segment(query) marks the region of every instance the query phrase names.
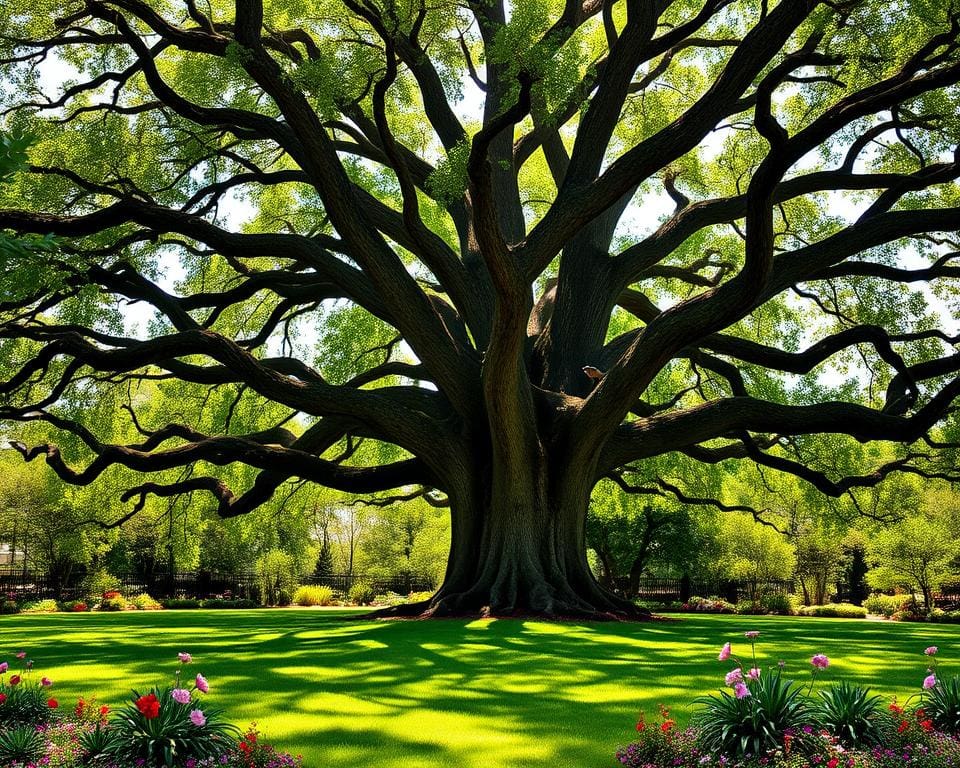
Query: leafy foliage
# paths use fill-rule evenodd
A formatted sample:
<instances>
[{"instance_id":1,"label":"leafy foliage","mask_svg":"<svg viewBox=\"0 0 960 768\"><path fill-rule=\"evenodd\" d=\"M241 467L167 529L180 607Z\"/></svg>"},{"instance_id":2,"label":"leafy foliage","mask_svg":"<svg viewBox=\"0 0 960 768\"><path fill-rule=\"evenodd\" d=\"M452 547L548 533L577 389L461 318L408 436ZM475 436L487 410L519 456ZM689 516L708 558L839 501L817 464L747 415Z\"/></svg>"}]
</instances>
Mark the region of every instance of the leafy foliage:
<instances>
[{"instance_id":1,"label":"leafy foliage","mask_svg":"<svg viewBox=\"0 0 960 768\"><path fill-rule=\"evenodd\" d=\"M42 756L45 746L45 740L42 734L38 732L33 725L21 725L0 730L0 764L7 765L18 763L31 763L37 760Z\"/></svg>"},{"instance_id":2,"label":"leafy foliage","mask_svg":"<svg viewBox=\"0 0 960 768\"><path fill-rule=\"evenodd\" d=\"M820 724L847 746L872 745L879 741L880 735L877 725L877 718L880 711L880 696L869 695L869 691L845 681L841 681L820 692L813 709L816 718Z\"/></svg>"},{"instance_id":3,"label":"leafy foliage","mask_svg":"<svg viewBox=\"0 0 960 768\"><path fill-rule=\"evenodd\" d=\"M738 756L763 754L783 744L785 732L800 733L803 726L810 724L812 717L811 708L799 684L782 678L779 670L762 674L751 686L750 695L739 698L725 691L696 700L701 707L691 720L699 734L698 738L704 751Z\"/></svg>"},{"instance_id":4,"label":"leafy foliage","mask_svg":"<svg viewBox=\"0 0 960 768\"><path fill-rule=\"evenodd\" d=\"M925 692L923 699L923 709L939 730L956 736L960 734L960 677L955 675L945 679L938 677L936 686Z\"/></svg>"},{"instance_id":5,"label":"leafy foliage","mask_svg":"<svg viewBox=\"0 0 960 768\"><path fill-rule=\"evenodd\" d=\"M172 688L152 688L145 694L133 691L133 700L117 711L111 721L114 738L104 748L114 755L132 761L143 759L147 765L169 768L191 758L198 760L217 757L228 749L232 741L239 733L239 729L223 720L222 711L204 706L202 711L206 721L204 725L195 725L190 718L191 711L199 706L195 700L182 705L171 697ZM135 703L153 695L157 703L155 713L142 711Z\"/></svg>"}]
</instances>

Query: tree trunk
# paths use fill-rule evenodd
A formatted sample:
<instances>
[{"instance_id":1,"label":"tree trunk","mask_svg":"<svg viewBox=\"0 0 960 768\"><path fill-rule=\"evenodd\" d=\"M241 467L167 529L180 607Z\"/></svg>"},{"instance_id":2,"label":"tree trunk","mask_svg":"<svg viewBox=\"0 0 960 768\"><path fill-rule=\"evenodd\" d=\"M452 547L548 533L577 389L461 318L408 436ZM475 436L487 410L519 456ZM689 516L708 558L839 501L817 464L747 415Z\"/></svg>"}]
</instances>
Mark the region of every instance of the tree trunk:
<instances>
[{"instance_id":1,"label":"tree trunk","mask_svg":"<svg viewBox=\"0 0 960 768\"><path fill-rule=\"evenodd\" d=\"M557 487L571 487L567 476L562 483L553 483L544 466L532 470L529 483L506 484L494 476L485 477L485 489L462 497L451 493L452 531L451 551L444 583L430 601L383 611L381 615L464 616L532 616L604 619L645 617L649 614L600 585L590 571L586 556L585 525L589 494L579 493L574 501L569 493L549 491Z\"/></svg>"}]
</instances>

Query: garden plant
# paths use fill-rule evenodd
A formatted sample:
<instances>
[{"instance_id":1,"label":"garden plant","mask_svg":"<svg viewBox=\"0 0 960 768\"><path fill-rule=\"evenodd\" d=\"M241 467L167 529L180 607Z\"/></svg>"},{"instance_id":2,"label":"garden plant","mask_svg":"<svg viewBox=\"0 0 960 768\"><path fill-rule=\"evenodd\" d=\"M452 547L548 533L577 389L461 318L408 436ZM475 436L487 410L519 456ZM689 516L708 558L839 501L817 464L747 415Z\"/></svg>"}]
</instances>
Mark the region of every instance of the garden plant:
<instances>
[{"instance_id":1,"label":"garden plant","mask_svg":"<svg viewBox=\"0 0 960 768\"><path fill-rule=\"evenodd\" d=\"M901 704L895 698L886 705L867 689L843 680L827 684L820 681L831 662L827 656L819 652L811 657L807 680L790 680L783 659L765 667L757 662L756 647L760 631L747 631L744 636L751 646L748 660L734 656L730 642L724 645L717 658L732 665L723 680L727 690L697 699L698 707L687 729L678 729L667 708L660 706L660 723L648 724L641 713L636 740L616 752L617 761L628 768L703 768L707 766L738 768L940 768L960 765L960 676L942 677L938 665L938 646L925 648L926 672L918 678L917 690Z\"/></svg>"},{"instance_id":2,"label":"garden plant","mask_svg":"<svg viewBox=\"0 0 960 768\"><path fill-rule=\"evenodd\" d=\"M45 675L37 680L33 662L23 650L16 653L19 670L12 672L9 661L0 662L0 765L4 768L70 768L89 764L101 768L199 768L221 766L228 768L298 768L300 759L281 752L262 740L254 726L245 732L227 722L221 710L207 706L204 697L211 688L203 674L187 675L185 667L193 662L191 654L180 651L172 685L154 687L145 693L133 691L130 700L117 711L96 703L96 699L79 698L72 708L65 707L48 693L55 683Z\"/></svg>"}]
</instances>

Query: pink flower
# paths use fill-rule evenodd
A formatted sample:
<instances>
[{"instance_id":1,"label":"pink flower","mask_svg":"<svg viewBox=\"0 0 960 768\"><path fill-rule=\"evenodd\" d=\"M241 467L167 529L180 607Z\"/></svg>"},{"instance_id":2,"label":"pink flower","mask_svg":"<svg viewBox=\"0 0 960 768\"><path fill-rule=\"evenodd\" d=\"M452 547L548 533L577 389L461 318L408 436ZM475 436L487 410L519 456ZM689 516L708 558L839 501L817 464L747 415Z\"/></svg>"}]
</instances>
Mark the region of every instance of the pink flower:
<instances>
[{"instance_id":1,"label":"pink flower","mask_svg":"<svg viewBox=\"0 0 960 768\"><path fill-rule=\"evenodd\" d=\"M195 726L200 727L204 726L206 723L206 719L204 713L200 709L195 709L190 712L189 717L191 721Z\"/></svg>"},{"instance_id":2,"label":"pink flower","mask_svg":"<svg viewBox=\"0 0 960 768\"><path fill-rule=\"evenodd\" d=\"M736 668L725 675L725 684L729 687L733 687L735 684L743 682L743 676L740 668Z\"/></svg>"},{"instance_id":3,"label":"pink flower","mask_svg":"<svg viewBox=\"0 0 960 768\"><path fill-rule=\"evenodd\" d=\"M26 653L26 652L21 651L16 654L16 658L21 660L25 658L27 654Z\"/></svg>"},{"instance_id":4,"label":"pink flower","mask_svg":"<svg viewBox=\"0 0 960 768\"><path fill-rule=\"evenodd\" d=\"M722 647L721 651L718 656L718 661L726 661L730 657L732 650L729 642Z\"/></svg>"},{"instance_id":5,"label":"pink flower","mask_svg":"<svg viewBox=\"0 0 960 768\"><path fill-rule=\"evenodd\" d=\"M758 631L749 631L744 633L745 638L752 641L758 638L761 632Z\"/></svg>"},{"instance_id":6,"label":"pink flower","mask_svg":"<svg viewBox=\"0 0 960 768\"><path fill-rule=\"evenodd\" d=\"M188 664L192 662L192 657L190 653L183 652L178 653L178 658L181 663Z\"/></svg>"},{"instance_id":7,"label":"pink flower","mask_svg":"<svg viewBox=\"0 0 960 768\"><path fill-rule=\"evenodd\" d=\"M749 690L743 682L735 683L734 692L737 699L742 699L751 695Z\"/></svg>"},{"instance_id":8,"label":"pink flower","mask_svg":"<svg viewBox=\"0 0 960 768\"><path fill-rule=\"evenodd\" d=\"M828 667L830 663L829 659L826 655L822 654L815 654L811 660L811 664L815 667L819 669L824 669Z\"/></svg>"},{"instance_id":9,"label":"pink flower","mask_svg":"<svg viewBox=\"0 0 960 768\"><path fill-rule=\"evenodd\" d=\"M177 688L172 690L171 693L172 698L179 704L188 704L191 699L191 695L188 689Z\"/></svg>"},{"instance_id":10,"label":"pink flower","mask_svg":"<svg viewBox=\"0 0 960 768\"><path fill-rule=\"evenodd\" d=\"M759 679L761 671L759 668L751 668L748 673L747 677L751 680L755 680Z\"/></svg>"},{"instance_id":11,"label":"pink flower","mask_svg":"<svg viewBox=\"0 0 960 768\"><path fill-rule=\"evenodd\" d=\"M8 670L9 666L7 662L0 662L0 674L4 673Z\"/></svg>"},{"instance_id":12,"label":"pink flower","mask_svg":"<svg viewBox=\"0 0 960 768\"><path fill-rule=\"evenodd\" d=\"M938 646L931 646L925 649L924 654L928 656L933 656L937 654L938 650Z\"/></svg>"},{"instance_id":13,"label":"pink flower","mask_svg":"<svg viewBox=\"0 0 960 768\"><path fill-rule=\"evenodd\" d=\"M47 677L42 677L40 683L41 681L41 686L45 687L49 687L53 685L53 682Z\"/></svg>"},{"instance_id":14,"label":"pink flower","mask_svg":"<svg viewBox=\"0 0 960 768\"><path fill-rule=\"evenodd\" d=\"M936 686L937 682L936 674L931 674L925 678L922 685L923 688L929 690Z\"/></svg>"},{"instance_id":15,"label":"pink flower","mask_svg":"<svg viewBox=\"0 0 960 768\"><path fill-rule=\"evenodd\" d=\"M209 690L209 686L207 681L201 674L197 674L195 682L196 688L203 693L207 693Z\"/></svg>"}]
</instances>

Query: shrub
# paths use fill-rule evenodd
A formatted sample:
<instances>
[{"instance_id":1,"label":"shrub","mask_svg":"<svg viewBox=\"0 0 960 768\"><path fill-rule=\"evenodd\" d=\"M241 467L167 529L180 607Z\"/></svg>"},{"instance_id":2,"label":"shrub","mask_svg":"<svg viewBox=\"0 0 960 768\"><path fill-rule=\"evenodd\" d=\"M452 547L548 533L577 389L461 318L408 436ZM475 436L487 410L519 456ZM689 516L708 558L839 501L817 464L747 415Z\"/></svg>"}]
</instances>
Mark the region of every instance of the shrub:
<instances>
[{"instance_id":1,"label":"shrub","mask_svg":"<svg viewBox=\"0 0 960 768\"><path fill-rule=\"evenodd\" d=\"M370 584L363 582L356 582L350 589L348 595L348 600L352 603L359 605L369 605L373 603L375 598L375 594L373 588Z\"/></svg>"},{"instance_id":2,"label":"shrub","mask_svg":"<svg viewBox=\"0 0 960 768\"><path fill-rule=\"evenodd\" d=\"M33 601L26 603L22 606L21 611L25 613L50 613L57 612L59 607L55 599L44 599L37 601Z\"/></svg>"},{"instance_id":3,"label":"shrub","mask_svg":"<svg viewBox=\"0 0 960 768\"><path fill-rule=\"evenodd\" d=\"M260 604L253 600L242 598L233 599L221 598L209 598L201 602L201 607L208 609L250 609L260 607Z\"/></svg>"},{"instance_id":4,"label":"shrub","mask_svg":"<svg viewBox=\"0 0 960 768\"><path fill-rule=\"evenodd\" d=\"M298 605L303 606L327 606L333 603L334 595L333 590L327 586L319 586L303 585L296 590L293 596L293 602Z\"/></svg>"},{"instance_id":5,"label":"shrub","mask_svg":"<svg viewBox=\"0 0 960 768\"><path fill-rule=\"evenodd\" d=\"M735 612L740 615L762 615L766 612L761 603L757 601L753 601L748 599L737 601L735 608Z\"/></svg>"},{"instance_id":6,"label":"shrub","mask_svg":"<svg viewBox=\"0 0 960 768\"><path fill-rule=\"evenodd\" d=\"M837 618L865 618L867 614L867 608L847 603L832 603L818 606L808 606L801 608L800 613L804 616L826 617Z\"/></svg>"},{"instance_id":7,"label":"shrub","mask_svg":"<svg viewBox=\"0 0 960 768\"><path fill-rule=\"evenodd\" d=\"M717 613L731 614L736 613L736 606L718 597L707 597L691 596L685 605L690 610L694 612Z\"/></svg>"},{"instance_id":8,"label":"shrub","mask_svg":"<svg viewBox=\"0 0 960 768\"><path fill-rule=\"evenodd\" d=\"M127 609L128 604L125 598L115 592L113 593L105 593L104 599L101 601L99 610L103 611L122 611ZM109 597L105 596L107 595L112 595Z\"/></svg>"},{"instance_id":9,"label":"shrub","mask_svg":"<svg viewBox=\"0 0 960 768\"><path fill-rule=\"evenodd\" d=\"M84 601L78 600L76 601L69 601L63 604L63 610L70 612L86 612L90 610L88 604Z\"/></svg>"},{"instance_id":10,"label":"shrub","mask_svg":"<svg viewBox=\"0 0 960 768\"><path fill-rule=\"evenodd\" d=\"M150 596L149 594L144 593L134 597L130 602L137 610L158 610L162 608L162 604Z\"/></svg>"},{"instance_id":11,"label":"shrub","mask_svg":"<svg viewBox=\"0 0 960 768\"><path fill-rule=\"evenodd\" d=\"M273 549L257 560L256 568L262 601L264 605L289 605L298 581L298 576L294 558L283 550Z\"/></svg>"},{"instance_id":12,"label":"shrub","mask_svg":"<svg viewBox=\"0 0 960 768\"><path fill-rule=\"evenodd\" d=\"M0 765L10 766L17 763L32 764L39 760L43 754L46 744L44 737L31 725L23 725L0 731Z\"/></svg>"},{"instance_id":13,"label":"shrub","mask_svg":"<svg viewBox=\"0 0 960 768\"><path fill-rule=\"evenodd\" d=\"M773 593L762 596L761 600L761 606L764 612L769 614L784 615L792 615L797 612L790 594L785 593Z\"/></svg>"},{"instance_id":14,"label":"shrub","mask_svg":"<svg viewBox=\"0 0 960 768\"><path fill-rule=\"evenodd\" d=\"M163 608L170 609L197 609L201 607L201 603L199 600L191 598L171 598L160 601Z\"/></svg>"},{"instance_id":15,"label":"shrub","mask_svg":"<svg viewBox=\"0 0 960 768\"><path fill-rule=\"evenodd\" d=\"M880 709L880 698L857 686L853 685L846 681L841 681L820 693L813 710L818 722L846 746L851 747L863 744L870 745L878 743L880 734L877 720Z\"/></svg>"},{"instance_id":16,"label":"shrub","mask_svg":"<svg viewBox=\"0 0 960 768\"><path fill-rule=\"evenodd\" d=\"M912 596L908 595L887 595L879 593L872 593L864 602L864 606L869 614L880 615L890 618L894 613L906 609L913 601Z\"/></svg>"},{"instance_id":17,"label":"shrub","mask_svg":"<svg viewBox=\"0 0 960 768\"><path fill-rule=\"evenodd\" d=\"M114 576L104 569L91 571L83 580L82 585L83 593L89 602L96 602L105 597L105 593L117 590L120 586L120 581Z\"/></svg>"}]
</instances>

